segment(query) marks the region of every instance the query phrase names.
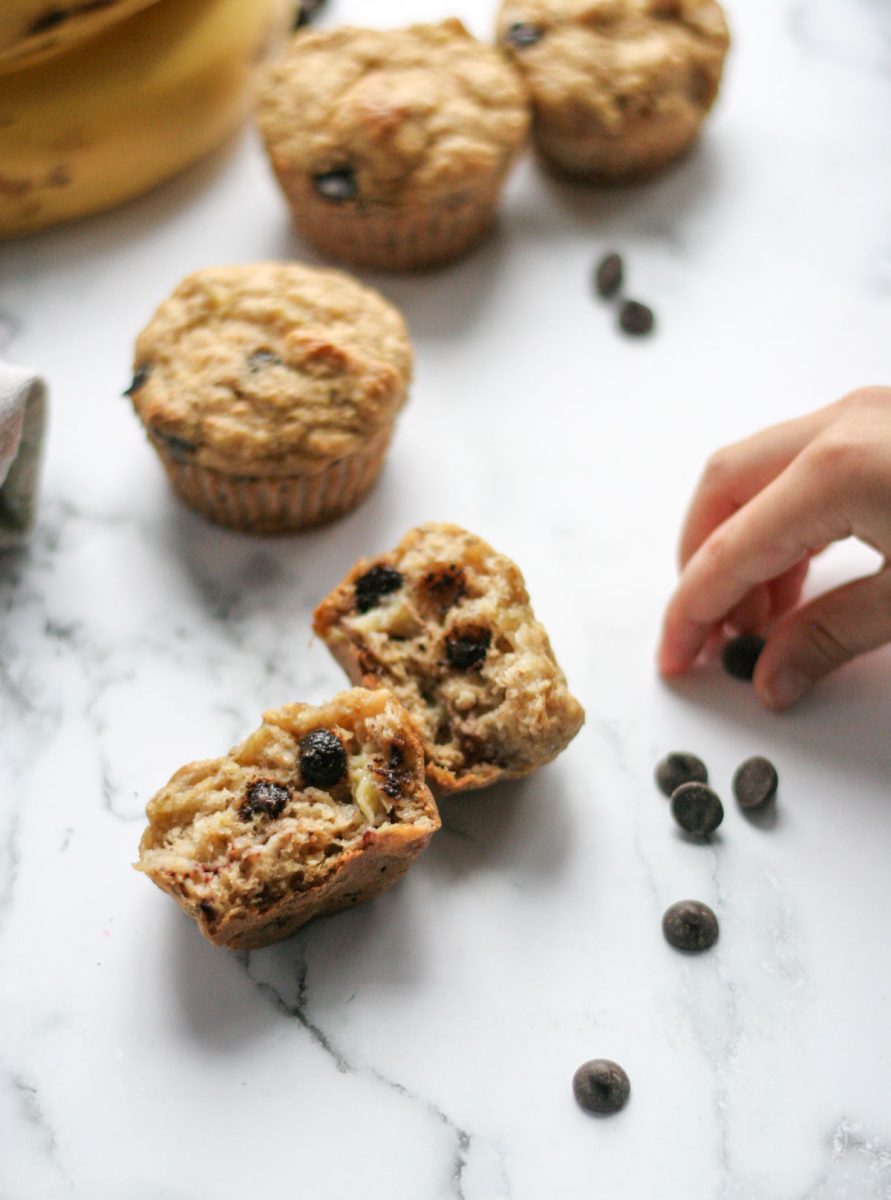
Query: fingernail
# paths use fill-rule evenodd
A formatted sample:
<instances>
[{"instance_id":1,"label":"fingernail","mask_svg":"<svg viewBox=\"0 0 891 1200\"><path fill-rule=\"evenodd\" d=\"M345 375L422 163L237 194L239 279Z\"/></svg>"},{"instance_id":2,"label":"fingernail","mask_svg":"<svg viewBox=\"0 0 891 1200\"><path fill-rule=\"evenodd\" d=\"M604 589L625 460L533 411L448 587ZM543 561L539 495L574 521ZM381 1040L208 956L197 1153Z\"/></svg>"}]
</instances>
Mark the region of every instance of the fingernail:
<instances>
[{"instance_id":1,"label":"fingernail","mask_svg":"<svg viewBox=\"0 0 891 1200\"><path fill-rule=\"evenodd\" d=\"M785 708L791 705L805 693L811 685L811 679L801 671L790 667L779 669L766 686L769 701L774 708Z\"/></svg>"}]
</instances>

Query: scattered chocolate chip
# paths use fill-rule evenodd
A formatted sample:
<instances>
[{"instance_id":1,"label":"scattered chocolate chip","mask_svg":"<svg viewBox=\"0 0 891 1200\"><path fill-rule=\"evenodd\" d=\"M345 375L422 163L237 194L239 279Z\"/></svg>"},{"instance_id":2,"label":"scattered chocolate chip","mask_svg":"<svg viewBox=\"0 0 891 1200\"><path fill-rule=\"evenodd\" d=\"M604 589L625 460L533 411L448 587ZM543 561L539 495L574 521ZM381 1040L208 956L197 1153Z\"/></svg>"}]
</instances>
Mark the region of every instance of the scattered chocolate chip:
<instances>
[{"instance_id":1,"label":"scattered chocolate chip","mask_svg":"<svg viewBox=\"0 0 891 1200\"><path fill-rule=\"evenodd\" d=\"M518 49L524 49L536 44L543 37L543 30L538 26L532 23L522 22L514 22L509 26L505 35L506 42Z\"/></svg>"},{"instance_id":2,"label":"scattered chocolate chip","mask_svg":"<svg viewBox=\"0 0 891 1200\"><path fill-rule=\"evenodd\" d=\"M245 798L238 810L238 815L242 820L247 821L258 815L273 817L279 816L290 799L290 789L286 786L270 780L259 780L250 785L246 792Z\"/></svg>"},{"instance_id":3,"label":"scattered chocolate chip","mask_svg":"<svg viewBox=\"0 0 891 1200\"><path fill-rule=\"evenodd\" d=\"M655 775L658 787L666 796L671 797L675 790L684 783L693 782L708 783L708 772L706 766L696 755L686 752L672 752L660 761L656 768Z\"/></svg>"},{"instance_id":4,"label":"scattered chocolate chip","mask_svg":"<svg viewBox=\"0 0 891 1200\"><path fill-rule=\"evenodd\" d=\"M663 915L662 927L665 938L676 949L694 952L699 952L709 949L717 940L719 933L719 926L715 913L704 903L694 900L682 900L670 906Z\"/></svg>"},{"instance_id":5,"label":"scattered chocolate chip","mask_svg":"<svg viewBox=\"0 0 891 1200\"><path fill-rule=\"evenodd\" d=\"M744 809L749 810L761 808L774 800L778 789L778 773L772 763L762 756L755 756L748 759L738 767L733 777L732 785L734 794L740 806Z\"/></svg>"},{"instance_id":6,"label":"scattered chocolate chip","mask_svg":"<svg viewBox=\"0 0 891 1200\"><path fill-rule=\"evenodd\" d=\"M624 277L624 265L621 256L617 253L611 253L603 257L596 268L595 279L596 292L603 298L608 298L617 294L622 285Z\"/></svg>"},{"instance_id":7,"label":"scattered chocolate chip","mask_svg":"<svg viewBox=\"0 0 891 1200\"><path fill-rule=\"evenodd\" d=\"M201 913L209 922L215 921L217 915L214 906L207 901L201 901L198 906Z\"/></svg>"},{"instance_id":8,"label":"scattered chocolate chip","mask_svg":"<svg viewBox=\"0 0 891 1200\"><path fill-rule=\"evenodd\" d=\"M282 365L283 361L279 356L268 350L263 349L252 352L245 360L248 371L254 373L266 367L278 365Z\"/></svg>"},{"instance_id":9,"label":"scattered chocolate chip","mask_svg":"<svg viewBox=\"0 0 891 1200\"><path fill-rule=\"evenodd\" d=\"M629 1098L630 1090L630 1081L624 1069L612 1060L596 1059L585 1063L577 1069L573 1077L573 1091L577 1103L588 1112L599 1114L613 1114L623 1108Z\"/></svg>"},{"instance_id":10,"label":"scattered chocolate chip","mask_svg":"<svg viewBox=\"0 0 891 1200\"><path fill-rule=\"evenodd\" d=\"M401 798L411 779L411 771L404 759L403 747L398 743L394 742L391 746L387 763L377 762L372 769L380 788L391 800L397 800Z\"/></svg>"},{"instance_id":11,"label":"scattered chocolate chip","mask_svg":"<svg viewBox=\"0 0 891 1200\"><path fill-rule=\"evenodd\" d=\"M131 382L127 389L124 390L123 395L131 398L135 393L144 386L149 377L151 369L148 364L142 364L137 367Z\"/></svg>"},{"instance_id":12,"label":"scattered chocolate chip","mask_svg":"<svg viewBox=\"0 0 891 1200\"><path fill-rule=\"evenodd\" d=\"M751 681L759 657L765 645L764 639L754 635L747 634L732 638L726 642L722 650L721 657L722 665L725 671L734 678L744 681Z\"/></svg>"},{"instance_id":13,"label":"scattered chocolate chip","mask_svg":"<svg viewBox=\"0 0 891 1200\"><path fill-rule=\"evenodd\" d=\"M722 803L717 794L707 785L697 782L691 782L680 785L673 793L671 799L671 809L673 817L686 832L699 837L707 837L720 825L724 815Z\"/></svg>"},{"instance_id":14,"label":"scattered chocolate chip","mask_svg":"<svg viewBox=\"0 0 891 1200\"><path fill-rule=\"evenodd\" d=\"M656 325L653 310L646 305L633 300L626 300L622 305L619 316L619 323L622 330L627 333L636 336L648 335Z\"/></svg>"},{"instance_id":15,"label":"scattered chocolate chip","mask_svg":"<svg viewBox=\"0 0 891 1200\"><path fill-rule=\"evenodd\" d=\"M164 431L152 425L151 430L152 437L160 442L173 459L178 462L183 462L189 459L197 449L197 443L185 438Z\"/></svg>"},{"instance_id":16,"label":"scattered chocolate chip","mask_svg":"<svg viewBox=\"0 0 891 1200\"><path fill-rule=\"evenodd\" d=\"M300 771L304 785L321 788L330 788L342 780L347 770L346 754L339 738L329 730L323 728L311 731L300 741Z\"/></svg>"},{"instance_id":17,"label":"scattered chocolate chip","mask_svg":"<svg viewBox=\"0 0 891 1200\"><path fill-rule=\"evenodd\" d=\"M313 176L313 184L317 193L325 199L335 203L341 203L355 198L358 192L358 187L353 168L349 167L343 167Z\"/></svg>"},{"instance_id":18,"label":"scattered chocolate chip","mask_svg":"<svg viewBox=\"0 0 891 1200\"><path fill-rule=\"evenodd\" d=\"M300 0L297 7L292 28L296 31L304 27L312 21L325 4L325 0Z\"/></svg>"},{"instance_id":19,"label":"scattered chocolate chip","mask_svg":"<svg viewBox=\"0 0 891 1200\"><path fill-rule=\"evenodd\" d=\"M385 564L379 564L372 567L357 579L354 585L357 611L363 613L378 605L382 598L398 590L403 585L403 576L394 568Z\"/></svg>"},{"instance_id":20,"label":"scattered chocolate chip","mask_svg":"<svg viewBox=\"0 0 891 1200\"><path fill-rule=\"evenodd\" d=\"M480 626L468 626L452 635L447 636L445 644L447 658L450 665L460 670L467 670L480 664L485 660L491 641L491 630Z\"/></svg>"}]
</instances>

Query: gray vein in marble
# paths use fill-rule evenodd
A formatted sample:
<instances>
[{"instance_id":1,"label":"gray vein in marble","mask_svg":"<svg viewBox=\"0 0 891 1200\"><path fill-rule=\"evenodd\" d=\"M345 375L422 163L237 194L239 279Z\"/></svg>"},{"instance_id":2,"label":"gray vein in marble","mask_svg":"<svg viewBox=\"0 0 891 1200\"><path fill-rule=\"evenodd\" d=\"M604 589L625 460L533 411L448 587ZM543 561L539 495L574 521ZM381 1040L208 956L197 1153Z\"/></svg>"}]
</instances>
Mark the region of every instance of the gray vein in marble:
<instances>
[{"instance_id":1,"label":"gray vein in marble","mask_svg":"<svg viewBox=\"0 0 891 1200\"><path fill-rule=\"evenodd\" d=\"M17 1099L21 1116L39 1140L41 1152L67 1184L66 1191L70 1191L71 1183L59 1159L57 1138L54 1129L42 1108L37 1087L25 1077L16 1073L11 1073L7 1076L10 1087Z\"/></svg>"},{"instance_id":2,"label":"gray vein in marble","mask_svg":"<svg viewBox=\"0 0 891 1200\"><path fill-rule=\"evenodd\" d=\"M891 1143L871 1134L865 1133L862 1126L846 1118L841 1119L825 1138L828 1162L816 1181L809 1185L795 1200L870 1200L891 1200Z\"/></svg>"}]
</instances>

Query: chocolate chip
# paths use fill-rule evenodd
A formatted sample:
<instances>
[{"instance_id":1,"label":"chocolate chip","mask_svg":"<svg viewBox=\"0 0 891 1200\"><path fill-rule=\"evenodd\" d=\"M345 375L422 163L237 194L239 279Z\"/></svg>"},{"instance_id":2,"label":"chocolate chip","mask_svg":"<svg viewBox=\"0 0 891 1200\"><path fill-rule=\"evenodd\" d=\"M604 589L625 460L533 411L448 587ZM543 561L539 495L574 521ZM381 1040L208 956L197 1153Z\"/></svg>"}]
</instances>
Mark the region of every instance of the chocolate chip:
<instances>
[{"instance_id":1,"label":"chocolate chip","mask_svg":"<svg viewBox=\"0 0 891 1200\"><path fill-rule=\"evenodd\" d=\"M124 390L123 395L131 398L135 393L144 386L150 375L151 369L148 364L142 364L137 367L131 382L128 388Z\"/></svg>"},{"instance_id":2,"label":"chocolate chip","mask_svg":"<svg viewBox=\"0 0 891 1200\"><path fill-rule=\"evenodd\" d=\"M351 167L343 167L313 176L313 184L317 193L325 199L335 203L341 203L355 198L358 192L358 188L354 171Z\"/></svg>"},{"instance_id":3,"label":"chocolate chip","mask_svg":"<svg viewBox=\"0 0 891 1200\"><path fill-rule=\"evenodd\" d=\"M378 605L382 598L398 590L403 585L403 576L394 568L385 564L379 564L372 567L357 579L354 586L357 611L363 613Z\"/></svg>"},{"instance_id":4,"label":"chocolate chip","mask_svg":"<svg viewBox=\"0 0 891 1200\"><path fill-rule=\"evenodd\" d=\"M518 49L524 49L536 44L542 37L544 31L538 26L532 23L522 22L514 22L509 26L505 35L506 42Z\"/></svg>"},{"instance_id":5,"label":"chocolate chip","mask_svg":"<svg viewBox=\"0 0 891 1200\"><path fill-rule=\"evenodd\" d=\"M283 365L283 360L277 355L270 350L261 349L251 353L245 360L248 371L254 373L266 367L278 365Z\"/></svg>"},{"instance_id":6,"label":"chocolate chip","mask_svg":"<svg viewBox=\"0 0 891 1200\"><path fill-rule=\"evenodd\" d=\"M630 1081L624 1069L612 1060L596 1059L585 1063L576 1070L573 1079L573 1091L577 1103L588 1112L599 1114L613 1114L623 1108L629 1098L630 1090Z\"/></svg>"},{"instance_id":7,"label":"chocolate chip","mask_svg":"<svg viewBox=\"0 0 891 1200\"><path fill-rule=\"evenodd\" d=\"M156 440L161 443L171 457L178 462L187 461L197 450L197 443L177 435L168 433L152 425L151 434Z\"/></svg>"},{"instance_id":8,"label":"chocolate chip","mask_svg":"<svg viewBox=\"0 0 891 1200\"><path fill-rule=\"evenodd\" d=\"M296 31L310 23L324 6L325 0L300 0L297 7L292 28Z\"/></svg>"},{"instance_id":9,"label":"chocolate chip","mask_svg":"<svg viewBox=\"0 0 891 1200\"><path fill-rule=\"evenodd\" d=\"M778 773L772 763L762 756L753 756L741 764L734 774L732 784L734 794L740 806L744 809L749 810L761 808L774 800L778 789Z\"/></svg>"},{"instance_id":10,"label":"chocolate chip","mask_svg":"<svg viewBox=\"0 0 891 1200\"><path fill-rule=\"evenodd\" d=\"M460 670L467 670L480 664L485 660L491 641L491 631L484 627L469 626L446 638L446 656L450 665Z\"/></svg>"},{"instance_id":11,"label":"chocolate chip","mask_svg":"<svg viewBox=\"0 0 891 1200\"><path fill-rule=\"evenodd\" d=\"M685 752L672 752L660 761L656 768L655 775L658 787L666 796L671 797L675 790L684 783L693 782L708 783L708 774L706 766L696 755Z\"/></svg>"},{"instance_id":12,"label":"chocolate chip","mask_svg":"<svg viewBox=\"0 0 891 1200\"><path fill-rule=\"evenodd\" d=\"M663 915L662 927L665 938L676 949L694 952L700 952L710 948L717 940L719 933L719 925L713 910L703 903L695 900L682 900L670 906Z\"/></svg>"},{"instance_id":13,"label":"chocolate chip","mask_svg":"<svg viewBox=\"0 0 891 1200\"><path fill-rule=\"evenodd\" d=\"M340 782L346 774L347 766L346 754L339 738L329 730L322 728L309 733L300 741L300 771L304 785L321 788L329 788Z\"/></svg>"},{"instance_id":14,"label":"chocolate chip","mask_svg":"<svg viewBox=\"0 0 891 1200\"><path fill-rule=\"evenodd\" d=\"M735 637L726 642L722 650L721 657L722 665L725 671L734 678L744 681L751 681L759 657L766 643L763 638L748 634Z\"/></svg>"},{"instance_id":15,"label":"chocolate chip","mask_svg":"<svg viewBox=\"0 0 891 1200\"><path fill-rule=\"evenodd\" d=\"M198 906L200 911L209 923L216 920L216 911L212 904L207 901L201 901Z\"/></svg>"},{"instance_id":16,"label":"chocolate chip","mask_svg":"<svg viewBox=\"0 0 891 1200\"><path fill-rule=\"evenodd\" d=\"M621 256L617 253L611 253L603 257L596 268L595 279L596 290L601 297L606 298L614 296L621 288L624 277L624 265Z\"/></svg>"},{"instance_id":17,"label":"chocolate chip","mask_svg":"<svg viewBox=\"0 0 891 1200\"><path fill-rule=\"evenodd\" d=\"M699 837L707 837L720 825L724 815L722 804L719 797L710 787L698 782L691 782L680 785L673 793L671 799L671 809L673 817L686 832Z\"/></svg>"},{"instance_id":18,"label":"chocolate chip","mask_svg":"<svg viewBox=\"0 0 891 1200\"><path fill-rule=\"evenodd\" d=\"M653 310L646 305L633 300L626 300L622 305L619 316L619 323L622 330L627 333L636 336L648 335L656 325Z\"/></svg>"},{"instance_id":19,"label":"chocolate chip","mask_svg":"<svg viewBox=\"0 0 891 1200\"><path fill-rule=\"evenodd\" d=\"M238 815L242 820L247 821L258 815L273 817L279 816L290 799L290 789L286 786L270 780L259 780L249 786L244 799L238 811Z\"/></svg>"}]
</instances>

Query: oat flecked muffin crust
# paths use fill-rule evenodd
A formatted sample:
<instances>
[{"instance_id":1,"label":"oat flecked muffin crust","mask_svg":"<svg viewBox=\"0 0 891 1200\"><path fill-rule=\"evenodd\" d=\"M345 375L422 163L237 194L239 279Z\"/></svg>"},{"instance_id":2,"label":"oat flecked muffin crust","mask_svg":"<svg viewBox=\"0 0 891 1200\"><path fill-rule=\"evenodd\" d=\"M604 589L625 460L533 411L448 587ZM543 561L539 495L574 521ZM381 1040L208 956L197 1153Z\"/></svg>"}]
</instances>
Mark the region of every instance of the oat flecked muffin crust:
<instances>
[{"instance_id":1,"label":"oat flecked muffin crust","mask_svg":"<svg viewBox=\"0 0 891 1200\"><path fill-rule=\"evenodd\" d=\"M652 175L682 154L695 139L718 93L729 37L723 10L715 0L503 0L498 19L498 38L524 75L534 106L533 137L541 156L560 173L607 183L631 182Z\"/></svg>"},{"instance_id":2,"label":"oat flecked muffin crust","mask_svg":"<svg viewBox=\"0 0 891 1200\"><path fill-rule=\"evenodd\" d=\"M443 793L482 787L502 778L518 778L557 757L582 726L584 710L569 692L543 627L534 617L522 575L515 564L478 537L454 525L430 523L411 530L392 552L360 561L315 611L314 628L355 683L392 690L410 713L421 734L427 758L427 777Z\"/></svg>"},{"instance_id":3,"label":"oat flecked muffin crust","mask_svg":"<svg viewBox=\"0 0 891 1200\"><path fill-rule=\"evenodd\" d=\"M300 231L328 255L362 265L395 269L423 267L453 259L471 247L491 225L506 174L526 140L529 123L528 103L518 74L500 53L474 39L456 19L386 31L348 27L298 34L285 54L271 69L257 109L257 119L274 168Z\"/></svg>"},{"instance_id":4,"label":"oat flecked muffin crust","mask_svg":"<svg viewBox=\"0 0 891 1200\"><path fill-rule=\"evenodd\" d=\"M280 940L314 917L326 915L373 897L397 882L439 827L439 814L424 780L423 750L407 713L388 692L353 689L318 707L295 703L264 714L263 725L224 757L193 763L181 768L147 805L149 824L141 840L138 868L178 901L212 943L233 948L256 948Z\"/></svg>"},{"instance_id":5,"label":"oat flecked muffin crust","mask_svg":"<svg viewBox=\"0 0 891 1200\"><path fill-rule=\"evenodd\" d=\"M204 269L186 278L159 308L136 342L133 382L128 393L175 489L189 504L218 523L259 533L283 532L315 525L339 515L358 503L379 473L397 413L405 400L412 367L412 352L401 314L378 294L342 272L269 263Z\"/></svg>"}]
</instances>

